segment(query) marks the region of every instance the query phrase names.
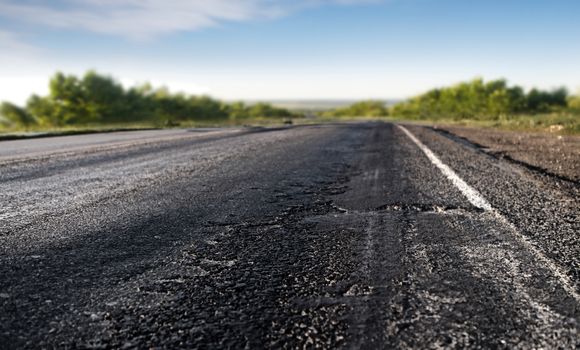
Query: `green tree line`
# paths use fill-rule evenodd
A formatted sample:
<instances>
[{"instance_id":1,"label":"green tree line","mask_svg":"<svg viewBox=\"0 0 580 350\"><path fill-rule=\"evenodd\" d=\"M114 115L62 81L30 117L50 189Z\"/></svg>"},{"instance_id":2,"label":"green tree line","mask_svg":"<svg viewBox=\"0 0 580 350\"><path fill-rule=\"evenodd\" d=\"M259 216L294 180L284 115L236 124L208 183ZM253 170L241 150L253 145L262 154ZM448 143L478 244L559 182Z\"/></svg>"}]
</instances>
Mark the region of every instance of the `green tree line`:
<instances>
[{"instance_id":1,"label":"green tree line","mask_svg":"<svg viewBox=\"0 0 580 350\"><path fill-rule=\"evenodd\" d=\"M369 100L355 103L349 106L345 107L322 112L320 116L327 117L382 117L390 115L388 109L383 101Z\"/></svg>"},{"instance_id":2,"label":"green tree line","mask_svg":"<svg viewBox=\"0 0 580 350\"><path fill-rule=\"evenodd\" d=\"M390 111L392 115L414 119L455 119L494 120L520 114L534 114L571 111L580 107L579 96L570 96L566 88L559 88L548 91L532 89L526 93L520 86L509 86L505 80L496 80L485 82L481 79L476 79L471 81L462 83L449 87L434 89L393 106Z\"/></svg>"},{"instance_id":3,"label":"green tree line","mask_svg":"<svg viewBox=\"0 0 580 350\"><path fill-rule=\"evenodd\" d=\"M580 92L575 96L570 95L565 88L558 88L548 91L533 89L527 92L520 86L509 86L504 79L485 82L482 78L460 83L450 87L438 88L396 104L387 108L383 102L370 100L358 102L349 106L322 112L318 115L325 117L381 117L385 116L402 117L408 119L427 119L431 120L444 119L495 120L512 116L542 114L557 112L567 112L580 114Z\"/></svg>"},{"instance_id":4,"label":"green tree line","mask_svg":"<svg viewBox=\"0 0 580 350\"><path fill-rule=\"evenodd\" d=\"M8 102L3 102L0 106L0 123L10 127L29 128L40 127L60 127L70 125L105 125L123 123L139 123L144 122L173 124L187 121L214 122L262 118L288 118L297 116L285 109L278 108L266 103L247 105L242 102L226 103L204 96L195 96L182 93L172 93L166 88L153 88L149 83L126 89L112 77L89 71L81 77L58 72L49 80L49 94L45 96L31 95L24 108Z\"/></svg>"}]
</instances>

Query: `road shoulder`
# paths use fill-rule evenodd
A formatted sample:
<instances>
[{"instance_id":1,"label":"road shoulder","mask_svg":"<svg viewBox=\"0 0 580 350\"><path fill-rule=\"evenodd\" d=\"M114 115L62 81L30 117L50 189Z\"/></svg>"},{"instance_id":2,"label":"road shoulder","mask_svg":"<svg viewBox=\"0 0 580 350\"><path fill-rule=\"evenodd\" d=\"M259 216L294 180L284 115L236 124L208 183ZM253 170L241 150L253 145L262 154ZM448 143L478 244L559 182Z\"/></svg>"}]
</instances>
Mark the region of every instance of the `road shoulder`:
<instances>
[{"instance_id":1,"label":"road shoulder","mask_svg":"<svg viewBox=\"0 0 580 350\"><path fill-rule=\"evenodd\" d=\"M497 158L502 158L526 167L530 170L573 182L580 183L580 136L574 135L557 135L546 133L538 133L522 132L453 126L436 126L433 129L457 140L467 142L471 145Z\"/></svg>"}]
</instances>

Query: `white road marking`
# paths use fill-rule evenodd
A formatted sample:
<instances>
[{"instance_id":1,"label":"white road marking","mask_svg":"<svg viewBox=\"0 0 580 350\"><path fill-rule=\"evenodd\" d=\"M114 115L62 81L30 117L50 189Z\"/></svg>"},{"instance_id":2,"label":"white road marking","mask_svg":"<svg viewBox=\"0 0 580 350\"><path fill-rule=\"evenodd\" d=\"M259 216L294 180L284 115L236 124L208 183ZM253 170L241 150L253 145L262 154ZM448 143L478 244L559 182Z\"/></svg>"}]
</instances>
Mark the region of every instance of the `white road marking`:
<instances>
[{"instance_id":1,"label":"white road marking","mask_svg":"<svg viewBox=\"0 0 580 350\"><path fill-rule=\"evenodd\" d=\"M492 211L493 209L489 203L474 189L464 181L450 168L445 164L426 146L404 127L400 125L397 126L406 133L409 138L419 147L434 165L460 190L475 207L488 211Z\"/></svg>"},{"instance_id":2,"label":"white road marking","mask_svg":"<svg viewBox=\"0 0 580 350\"><path fill-rule=\"evenodd\" d=\"M514 224L513 224L504 216L490 205L488 201L476 190L459 177L452 169L441 161L433 152L402 125L397 125L423 152L432 163L447 177L474 206L492 214L495 218L509 228L519 242L526 248L539 260L543 262L546 266L560 281L564 290L580 304L580 295L575 289L574 284L566 274L550 259L543 254L534 244L529 241L527 237L520 233Z\"/></svg>"}]
</instances>

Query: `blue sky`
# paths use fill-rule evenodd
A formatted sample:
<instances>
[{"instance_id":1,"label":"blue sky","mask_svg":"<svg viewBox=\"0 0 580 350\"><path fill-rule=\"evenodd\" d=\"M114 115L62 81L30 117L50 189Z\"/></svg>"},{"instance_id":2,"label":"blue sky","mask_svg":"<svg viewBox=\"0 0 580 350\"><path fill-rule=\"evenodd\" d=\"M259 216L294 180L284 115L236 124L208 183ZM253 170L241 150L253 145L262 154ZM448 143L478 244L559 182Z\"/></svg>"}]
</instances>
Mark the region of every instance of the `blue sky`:
<instances>
[{"instance_id":1,"label":"blue sky","mask_svg":"<svg viewBox=\"0 0 580 350\"><path fill-rule=\"evenodd\" d=\"M580 2L576 0L189 0L0 0L0 99L23 103L31 93L46 93L48 77L57 70L79 74L90 68L111 74L127 85L148 81L156 85L167 85L171 90L206 94L225 99L404 98L432 88L480 76L488 80L503 77L515 84L548 88L564 85L574 92L580 85Z\"/></svg>"}]
</instances>

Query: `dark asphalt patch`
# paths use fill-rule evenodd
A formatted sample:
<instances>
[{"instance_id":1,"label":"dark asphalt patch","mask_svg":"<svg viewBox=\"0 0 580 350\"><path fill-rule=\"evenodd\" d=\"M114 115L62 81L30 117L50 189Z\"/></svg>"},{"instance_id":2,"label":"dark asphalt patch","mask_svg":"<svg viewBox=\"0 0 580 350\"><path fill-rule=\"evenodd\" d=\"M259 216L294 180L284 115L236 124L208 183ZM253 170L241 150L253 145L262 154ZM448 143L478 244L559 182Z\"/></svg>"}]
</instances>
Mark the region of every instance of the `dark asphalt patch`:
<instances>
[{"instance_id":1,"label":"dark asphalt patch","mask_svg":"<svg viewBox=\"0 0 580 350\"><path fill-rule=\"evenodd\" d=\"M13 180L22 187L15 192L38 197L25 186L49 183L54 192L37 198L62 199L53 217L42 212L43 201L31 204L23 199L33 217L26 226L5 221L0 271L0 348L63 348L421 348L432 347L457 348L575 348L578 344L578 303L568 295L548 268L535 258L504 224L471 205L404 134L390 124L356 124L293 128L210 141L202 145L168 144L156 153L127 156L111 154L111 161L79 163L59 178L58 159L54 159L55 167L37 178ZM445 154L445 161L501 209L491 186L516 174L494 169L495 181L487 180L480 167L490 166L490 159L471 155L456 143L446 144L427 130L413 130L438 154ZM78 182L84 177L93 196L70 202L66 184ZM86 179L111 179L114 174L128 179L117 188L107 187L109 181L91 182ZM516 202L516 212L532 220L545 214L522 212ZM503 187L497 188L513 201L524 200ZM529 185L519 191L537 194Z\"/></svg>"}]
</instances>

